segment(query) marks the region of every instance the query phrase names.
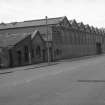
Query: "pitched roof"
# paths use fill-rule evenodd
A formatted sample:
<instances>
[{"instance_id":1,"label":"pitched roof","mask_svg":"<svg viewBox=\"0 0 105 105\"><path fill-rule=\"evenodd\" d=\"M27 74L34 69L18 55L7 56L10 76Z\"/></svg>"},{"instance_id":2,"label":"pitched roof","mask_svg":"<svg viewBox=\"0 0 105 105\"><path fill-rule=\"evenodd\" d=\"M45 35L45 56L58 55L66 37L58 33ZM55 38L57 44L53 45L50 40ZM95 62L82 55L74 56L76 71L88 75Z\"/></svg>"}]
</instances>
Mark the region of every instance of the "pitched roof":
<instances>
[{"instance_id":1,"label":"pitched roof","mask_svg":"<svg viewBox=\"0 0 105 105\"><path fill-rule=\"evenodd\" d=\"M52 41L52 36L50 35L47 36L46 34L40 34L40 31L37 30L33 31L31 35L31 39L33 39L37 34L38 32L39 34L42 39L42 40L47 41Z\"/></svg>"},{"instance_id":2,"label":"pitched roof","mask_svg":"<svg viewBox=\"0 0 105 105\"><path fill-rule=\"evenodd\" d=\"M28 33L19 33L8 35L9 34L4 35L0 35L0 47L6 47L10 48L14 46L21 41L27 37L28 37L29 35L32 40L38 33L43 41L51 41L51 39L48 35L48 39L46 36L40 35L40 34L40 32L36 30L32 31L34 32Z\"/></svg>"},{"instance_id":3,"label":"pitched roof","mask_svg":"<svg viewBox=\"0 0 105 105\"><path fill-rule=\"evenodd\" d=\"M85 25L81 22L77 24L79 25L78 26L80 30L85 30Z\"/></svg>"},{"instance_id":4,"label":"pitched roof","mask_svg":"<svg viewBox=\"0 0 105 105\"><path fill-rule=\"evenodd\" d=\"M36 30L32 33L31 38L32 39L36 36L39 31Z\"/></svg>"},{"instance_id":5,"label":"pitched roof","mask_svg":"<svg viewBox=\"0 0 105 105\"><path fill-rule=\"evenodd\" d=\"M89 28L90 30L90 26L87 24L86 23L85 28Z\"/></svg>"},{"instance_id":6,"label":"pitched roof","mask_svg":"<svg viewBox=\"0 0 105 105\"><path fill-rule=\"evenodd\" d=\"M78 25L75 19L71 20L69 22L72 28L77 29L78 29Z\"/></svg>"},{"instance_id":7,"label":"pitched roof","mask_svg":"<svg viewBox=\"0 0 105 105\"><path fill-rule=\"evenodd\" d=\"M104 33L105 35L105 28L100 28L100 29L103 35Z\"/></svg>"},{"instance_id":8,"label":"pitched roof","mask_svg":"<svg viewBox=\"0 0 105 105\"><path fill-rule=\"evenodd\" d=\"M92 26L90 26L91 32L94 32L95 34L95 28Z\"/></svg>"},{"instance_id":9,"label":"pitched roof","mask_svg":"<svg viewBox=\"0 0 105 105\"><path fill-rule=\"evenodd\" d=\"M70 24L77 24L76 20L74 18L73 20L69 20Z\"/></svg>"},{"instance_id":10,"label":"pitched roof","mask_svg":"<svg viewBox=\"0 0 105 105\"><path fill-rule=\"evenodd\" d=\"M97 28L95 28L95 32L98 33L99 33L99 29Z\"/></svg>"},{"instance_id":11,"label":"pitched roof","mask_svg":"<svg viewBox=\"0 0 105 105\"><path fill-rule=\"evenodd\" d=\"M10 35L0 35L0 47L9 47L9 48L14 46L15 45L20 41L29 36L29 34L14 34Z\"/></svg>"},{"instance_id":12,"label":"pitched roof","mask_svg":"<svg viewBox=\"0 0 105 105\"><path fill-rule=\"evenodd\" d=\"M85 30L88 32L92 31L91 30L89 25L87 23L85 26Z\"/></svg>"},{"instance_id":13,"label":"pitched roof","mask_svg":"<svg viewBox=\"0 0 105 105\"><path fill-rule=\"evenodd\" d=\"M46 19L39 19L37 20L32 20L28 21L18 22L6 23L8 24L4 23L1 23L0 25L0 29L6 29L11 28L24 27L33 26L37 26L46 25ZM62 17L52 18L48 18L47 20L47 24L50 25L57 24L63 20L66 16Z\"/></svg>"},{"instance_id":14,"label":"pitched roof","mask_svg":"<svg viewBox=\"0 0 105 105\"><path fill-rule=\"evenodd\" d=\"M40 39L44 41L47 41L43 38L45 37L42 37L42 36L38 30L35 30L31 35L31 40L33 40L38 34L40 38Z\"/></svg>"}]
</instances>

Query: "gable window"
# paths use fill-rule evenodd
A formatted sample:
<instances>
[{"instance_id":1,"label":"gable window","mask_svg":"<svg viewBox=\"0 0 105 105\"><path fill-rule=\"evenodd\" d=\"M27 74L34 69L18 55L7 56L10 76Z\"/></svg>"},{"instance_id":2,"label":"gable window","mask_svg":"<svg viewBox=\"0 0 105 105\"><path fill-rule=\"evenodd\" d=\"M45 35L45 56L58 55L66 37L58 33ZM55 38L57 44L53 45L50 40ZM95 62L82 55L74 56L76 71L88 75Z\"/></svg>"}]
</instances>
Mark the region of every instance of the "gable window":
<instances>
[{"instance_id":1,"label":"gable window","mask_svg":"<svg viewBox=\"0 0 105 105\"><path fill-rule=\"evenodd\" d=\"M24 59L26 62L29 61L28 52L28 46L24 46Z\"/></svg>"},{"instance_id":2,"label":"gable window","mask_svg":"<svg viewBox=\"0 0 105 105\"><path fill-rule=\"evenodd\" d=\"M37 46L36 49L36 56L40 57L41 55L41 50L40 46Z\"/></svg>"}]
</instances>

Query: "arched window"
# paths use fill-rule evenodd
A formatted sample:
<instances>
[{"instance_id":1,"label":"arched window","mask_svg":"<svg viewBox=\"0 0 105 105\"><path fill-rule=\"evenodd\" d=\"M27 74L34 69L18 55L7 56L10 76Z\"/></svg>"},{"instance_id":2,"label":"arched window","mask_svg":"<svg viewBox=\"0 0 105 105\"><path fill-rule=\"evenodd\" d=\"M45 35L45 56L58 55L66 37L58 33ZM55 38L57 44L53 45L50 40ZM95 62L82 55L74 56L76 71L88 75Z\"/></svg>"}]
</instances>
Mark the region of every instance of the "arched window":
<instances>
[{"instance_id":1,"label":"arched window","mask_svg":"<svg viewBox=\"0 0 105 105\"><path fill-rule=\"evenodd\" d=\"M2 66L2 59L0 57L0 69Z\"/></svg>"},{"instance_id":2,"label":"arched window","mask_svg":"<svg viewBox=\"0 0 105 105\"><path fill-rule=\"evenodd\" d=\"M34 57L34 49L32 47L32 57Z\"/></svg>"},{"instance_id":3,"label":"arched window","mask_svg":"<svg viewBox=\"0 0 105 105\"><path fill-rule=\"evenodd\" d=\"M60 51L59 53L59 49L56 49L56 55L59 55Z\"/></svg>"},{"instance_id":4,"label":"arched window","mask_svg":"<svg viewBox=\"0 0 105 105\"><path fill-rule=\"evenodd\" d=\"M17 51L17 57L18 65L21 65L22 61L22 55L21 51Z\"/></svg>"},{"instance_id":5,"label":"arched window","mask_svg":"<svg viewBox=\"0 0 105 105\"><path fill-rule=\"evenodd\" d=\"M55 53L57 57L58 56L61 55L62 52L61 49L56 49Z\"/></svg>"},{"instance_id":6,"label":"arched window","mask_svg":"<svg viewBox=\"0 0 105 105\"><path fill-rule=\"evenodd\" d=\"M36 56L40 57L41 55L41 50L40 46L37 46L36 49Z\"/></svg>"},{"instance_id":7,"label":"arched window","mask_svg":"<svg viewBox=\"0 0 105 105\"><path fill-rule=\"evenodd\" d=\"M26 62L30 60L29 59L28 53L29 51L28 50L28 46L24 46L24 58Z\"/></svg>"}]
</instances>

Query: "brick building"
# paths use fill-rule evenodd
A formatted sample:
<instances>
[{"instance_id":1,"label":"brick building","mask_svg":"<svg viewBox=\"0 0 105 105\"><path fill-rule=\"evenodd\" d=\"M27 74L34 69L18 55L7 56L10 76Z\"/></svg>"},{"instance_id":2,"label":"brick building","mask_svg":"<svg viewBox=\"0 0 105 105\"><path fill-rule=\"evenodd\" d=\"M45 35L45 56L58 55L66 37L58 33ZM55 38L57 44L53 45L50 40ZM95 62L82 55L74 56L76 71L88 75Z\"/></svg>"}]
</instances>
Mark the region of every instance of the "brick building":
<instances>
[{"instance_id":1,"label":"brick building","mask_svg":"<svg viewBox=\"0 0 105 105\"><path fill-rule=\"evenodd\" d=\"M35 20L20 22L16 22L5 24L6 23L1 23L0 26L0 36L11 36L11 40L13 35L15 35L17 38L14 39L18 39L19 36L24 36L25 33L26 35L26 36L23 41L21 38L20 41L19 40L16 48L15 46L13 50L15 50L16 50L21 47L27 45L28 48L24 48L23 47L21 53L23 50L28 50L30 53L27 54L23 53L22 56L27 56L25 55L31 56L28 58L26 57L20 58L23 60L22 62L21 60L21 65L36 63L47 61L47 52L49 51L49 56L50 60L64 59L67 58L78 57L82 56L98 54L103 53L105 52L105 31L97 28L92 27L94 26L84 25L82 22L78 23L77 24L76 20L68 20L66 16L62 17L45 19ZM27 62L23 62L25 58L27 58L27 60ZM17 65L17 63L13 65L16 66L18 66L19 62ZM15 54L14 51L13 51L13 55ZM19 53L21 52L16 52Z\"/></svg>"},{"instance_id":2,"label":"brick building","mask_svg":"<svg viewBox=\"0 0 105 105\"><path fill-rule=\"evenodd\" d=\"M43 56L41 52L41 50L44 50L45 48L45 43L40 34L36 29L32 34L27 33L19 34L18 33L9 35L5 35L3 36L1 35L0 39L1 41L0 46L1 44L0 49L0 66L3 67L9 67L20 66L36 63L42 62L43 60Z\"/></svg>"}]
</instances>

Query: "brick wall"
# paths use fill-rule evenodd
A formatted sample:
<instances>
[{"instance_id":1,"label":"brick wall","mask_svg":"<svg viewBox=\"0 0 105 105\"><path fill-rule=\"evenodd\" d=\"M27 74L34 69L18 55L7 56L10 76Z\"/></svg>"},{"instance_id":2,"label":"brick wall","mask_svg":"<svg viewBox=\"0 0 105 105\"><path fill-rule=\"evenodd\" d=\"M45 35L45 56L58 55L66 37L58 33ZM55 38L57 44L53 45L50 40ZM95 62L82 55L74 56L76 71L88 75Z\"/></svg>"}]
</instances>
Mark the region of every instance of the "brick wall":
<instances>
[{"instance_id":1,"label":"brick wall","mask_svg":"<svg viewBox=\"0 0 105 105\"><path fill-rule=\"evenodd\" d=\"M10 66L20 66L30 64L30 61L31 59L29 54L31 54L31 37L30 36L26 38L17 43L14 47L9 50L11 50L12 58L12 65ZM25 57L25 46L29 47L28 48L28 59L26 62ZM18 52L21 52L21 59L20 57L21 60L19 65L19 63ZM10 59L11 59L11 58L10 57Z\"/></svg>"}]
</instances>

